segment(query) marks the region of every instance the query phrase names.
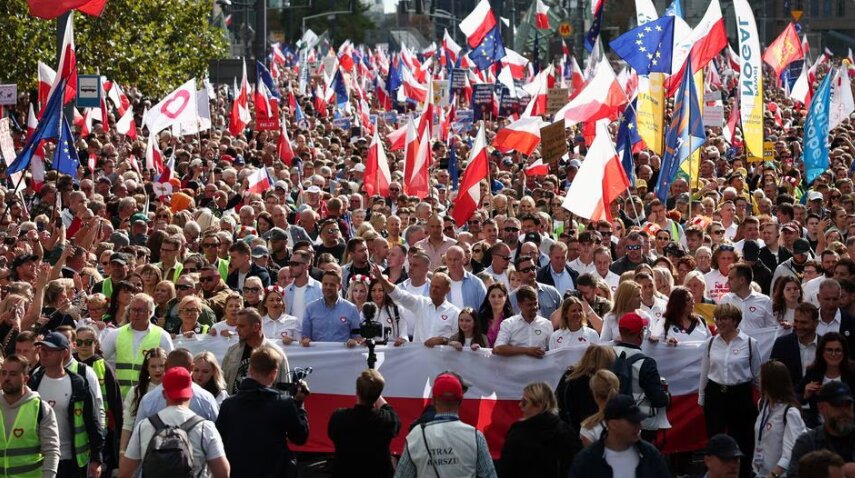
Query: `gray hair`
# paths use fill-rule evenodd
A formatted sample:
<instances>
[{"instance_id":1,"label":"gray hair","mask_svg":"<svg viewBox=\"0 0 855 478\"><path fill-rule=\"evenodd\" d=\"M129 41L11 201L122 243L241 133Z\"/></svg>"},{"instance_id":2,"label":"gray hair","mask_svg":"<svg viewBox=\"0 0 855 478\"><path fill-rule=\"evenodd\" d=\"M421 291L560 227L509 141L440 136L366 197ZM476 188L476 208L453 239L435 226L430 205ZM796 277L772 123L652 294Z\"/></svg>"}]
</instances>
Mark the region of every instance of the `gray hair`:
<instances>
[{"instance_id":1,"label":"gray hair","mask_svg":"<svg viewBox=\"0 0 855 478\"><path fill-rule=\"evenodd\" d=\"M148 308L150 316L154 314L156 306L153 298L146 293L140 292L141 293L134 294L131 299L131 302L144 302Z\"/></svg>"}]
</instances>

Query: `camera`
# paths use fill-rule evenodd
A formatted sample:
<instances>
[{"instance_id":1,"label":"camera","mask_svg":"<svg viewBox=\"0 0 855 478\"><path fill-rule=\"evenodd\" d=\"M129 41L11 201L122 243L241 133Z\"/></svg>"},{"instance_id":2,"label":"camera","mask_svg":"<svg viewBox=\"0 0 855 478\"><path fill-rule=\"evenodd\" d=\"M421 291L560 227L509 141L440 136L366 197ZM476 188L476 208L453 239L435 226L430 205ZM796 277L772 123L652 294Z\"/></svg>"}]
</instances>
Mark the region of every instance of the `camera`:
<instances>
[{"instance_id":1,"label":"camera","mask_svg":"<svg viewBox=\"0 0 855 478\"><path fill-rule=\"evenodd\" d=\"M353 329L352 332L358 334L363 338L367 340L372 340L377 344L385 345L388 341L388 337L391 332L391 327L384 327L381 323L376 321L377 306L372 302L366 302L362 308L362 313L364 320L358 329ZM378 341L376 337L383 337Z\"/></svg>"},{"instance_id":2,"label":"camera","mask_svg":"<svg viewBox=\"0 0 855 478\"><path fill-rule=\"evenodd\" d=\"M312 367L300 368L299 367L290 371L291 382L277 382L272 386L277 390L289 393L292 396L297 395L298 387L302 387L301 382L305 380L313 371Z\"/></svg>"}]
</instances>

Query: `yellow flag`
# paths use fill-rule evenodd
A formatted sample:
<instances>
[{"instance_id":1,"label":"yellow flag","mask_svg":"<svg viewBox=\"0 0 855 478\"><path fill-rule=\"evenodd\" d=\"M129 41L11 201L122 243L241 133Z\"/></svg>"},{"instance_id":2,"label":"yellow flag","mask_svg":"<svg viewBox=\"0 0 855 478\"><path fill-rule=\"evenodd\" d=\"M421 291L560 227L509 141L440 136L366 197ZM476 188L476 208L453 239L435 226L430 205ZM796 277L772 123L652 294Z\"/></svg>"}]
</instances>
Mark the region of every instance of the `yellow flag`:
<instances>
[{"instance_id":1,"label":"yellow flag","mask_svg":"<svg viewBox=\"0 0 855 478\"><path fill-rule=\"evenodd\" d=\"M664 116L665 94L664 84L665 78L663 73L652 73L647 77L639 76L637 111L635 116L639 134L649 149L659 155L663 155L664 137Z\"/></svg>"},{"instance_id":2,"label":"yellow flag","mask_svg":"<svg viewBox=\"0 0 855 478\"><path fill-rule=\"evenodd\" d=\"M690 188L699 188L698 184L699 174L699 169L701 161L700 153L703 148L698 148L693 152L688 160L682 162L680 166L681 172L681 176L686 178L689 183ZM703 115L704 107L704 75L703 68L693 75L699 104L699 110Z\"/></svg>"}]
</instances>

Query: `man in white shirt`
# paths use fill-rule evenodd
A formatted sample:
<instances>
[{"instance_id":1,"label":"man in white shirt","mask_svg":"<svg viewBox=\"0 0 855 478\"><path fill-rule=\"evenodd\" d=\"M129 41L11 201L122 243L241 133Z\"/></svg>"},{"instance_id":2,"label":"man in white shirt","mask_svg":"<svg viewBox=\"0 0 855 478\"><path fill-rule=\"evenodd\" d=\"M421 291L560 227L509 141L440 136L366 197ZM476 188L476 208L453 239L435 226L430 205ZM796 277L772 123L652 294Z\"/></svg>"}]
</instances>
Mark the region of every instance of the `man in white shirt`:
<instances>
[{"instance_id":1,"label":"man in white shirt","mask_svg":"<svg viewBox=\"0 0 855 478\"><path fill-rule=\"evenodd\" d=\"M579 235L580 253L579 257L569 263L569 267L574 270L580 275L593 272L595 271L594 258L594 252L597 247L597 243L599 238L599 233L592 231L584 231Z\"/></svg>"},{"instance_id":2,"label":"man in white shirt","mask_svg":"<svg viewBox=\"0 0 855 478\"><path fill-rule=\"evenodd\" d=\"M842 334L846 338L850 352L855 350L855 318L841 310L839 306L841 293L841 287L838 281L831 279L826 279L820 286L818 297L820 303L819 312L819 321L817 327L816 333L819 337L829 332L837 332Z\"/></svg>"},{"instance_id":3,"label":"man in white shirt","mask_svg":"<svg viewBox=\"0 0 855 478\"><path fill-rule=\"evenodd\" d=\"M132 433L128 446L121 460L119 472L120 478L129 478L133 477L147 455L148 449L153 443L152 439L156 433L155 422L160 422L159 426L176 427L180 426L186 430L193 455L193 476L211 476L215 478L228 478L230 471L229 463L226 457L222 440L213 422L199 417L189 407L190 400L193 395L191 375L184 367L176 367L167 371L162 380L163 394L169 406L148 419L139 422Z\"/></svg>"},{"instance_id":4,"label":"man in white shirt","mask_svg":"<svg viewBox=\"0 0 855 478\"><path fill-rule=\"evenodd\" d=\"M382 284L384 289L390 297L400 308L413 310L415 317L415 327L413 333L413 342L422 343L429 347L448 344L450 338L457 329L457 322L460 309L447 300L451 287L451 278L445 273L435 273L431 279L428 296L416 295L409 293L399 286L397 287L382 275L382 271L377 264L373 264L373 275Z\"/></svg>"},{"instance_id":5,"label":"man in white shirt","mask_svg":"<svg viewBox=\"0 0 855 478\"><path fill-rule=\"evenodd\" d=\"M613 293L616 291L620 280L620 276L609 269L612 263L612 256L610 250L606 247L599 247L594 253L593 259L594 261L595 270L593 274L605 281Z\"/></svg>"},{"instance_id":6,"label":"man in white shirt","mask_svg":"<svg viewBox=\"0 0 855 478\"><path fill-rule=\"evenodd\" d=\"M428 256L422 252L416 252L410 256L409 265L408 278L403 282L396 286L413 295L420 296L427 296L428 294L430 285L427 277L430 267L430 260ZM412 342L416 321L416 316L413 310L399 308L400 317L406 322L408 336Z\"/></svg>"},{"instance_id":7,"label":"man in white shirt","mask_svg":"<svg viewBox=\"0 0 855 478\"><path fill-rule=\"evenodd\" d=\"M294 252L288 264L293 278L293 282L285 288L285 300L288 314L301 319L305 316L306 305L322 297L321 286L320 282L308 275L311 268L311 257L306 251L300 250Z\"/></svg>"},{"instance_id":8,"label":"man in white shirt","mask_svg":"<svg viewBox=\"0 0 855 478\"><path fill-rule=\"evenodd\" d=\"M491 265L484 270L493 277L495 281L503 283L510 292L510 283L507 270L511 263L512 255L510 247L506 244L502 242L494 245L490 248L491 260Z\"/></svg>"},{"instance_id":9,"label":"man in white shirt","mask_svg":"<svg viewBox=\"0 0 855 478\"><path fill-rule=\"evenodd\" d=\"M818 294L820 286L826 279L833 279L836 265L839 259L839 257L836 252L829 250L824 250L821 255L821 262L822 274L815 278L803 284L803 293L804 301L811 303L819 307Z\"/></svg>"},{"instance_id":10,"label":"man in white shirt","mask_svg":"<svg viewBox=\"0 0 855 478\"><path fill-rule=\"evenodd\" d=\"M731 303L740 309L742 313L742 321L739 328L745 333L750 335L751 331L763 328L774 327L778 325L773 312L771 299L767 296L753 291L750 286L753 279L753 271L749 265L742 263L731 265L728 275L728 284L730 291L722 297L720 303Z\"/></svg>"},{"instance_id":11,"label":"man in white shirt","mask_svg":"<svg viewBox=\"0 0 855 478\"><path fill-rule=\"evenodd\" d=\"M548 347L549 338L553 330L551 322L537 314L539 308L537 291L530 286L524 285L516 290L516 298L520 313L501 322L500 327L493 351L497 355L507 356L526 355L537 358L542 358Z\"/></svg>"}]
</instances>

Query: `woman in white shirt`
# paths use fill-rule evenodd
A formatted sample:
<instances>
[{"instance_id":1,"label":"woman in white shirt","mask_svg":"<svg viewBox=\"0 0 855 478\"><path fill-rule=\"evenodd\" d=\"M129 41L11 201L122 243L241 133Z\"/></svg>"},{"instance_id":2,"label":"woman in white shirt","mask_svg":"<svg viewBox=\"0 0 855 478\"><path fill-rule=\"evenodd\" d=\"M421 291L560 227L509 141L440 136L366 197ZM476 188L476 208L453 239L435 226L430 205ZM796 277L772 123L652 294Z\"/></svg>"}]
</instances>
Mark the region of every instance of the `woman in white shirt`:
<instances>
[{"instance_id":1,"label":"woman in white shirt","mask_svg":"<svg viewBox=\"0 0 855 478\"><path fill-rule=\"evenodd\" d=\"M476 320L474 308L466 307L458 314L458 331L450 337L449 345L461 352L464 347L474 350L478 350L482 347L487 347L487 338L480 329L480 323Z\"/></svg>"},{"instance_id":2,"label":"woman in white shirt","mask_svg":"<svg viewBox=\"0 0 855 478\"><path fill-rule=\"evenodd\" d=\"M237 315L243 306L243 298L237 292L230 292L226 297L224 308L224 319L210 327L209 334L213 336L220 336L228 338L237 334L236 329Z\"/></svg>"},{"instance_id":3,"label":"woman in white shirt","mask_svg":"<svg viewBox=\"0 0 855 478\"><path fill-rule=\"evenodd\" d=\"M377 306L377 311L375 319L382 324L384 328L389 328L388 340L394 340L394 346L400 346L408 341L408 325L406 319L402 320L399 308L384 290L383 284L375 279L372 279L369 286L370 300Z\"/></svg>"},{"instance_id":4,"label":"woman in white shirt","mask_svg":"<svg viewBox=\"0 0 855 478\"><path fill-rule=\"evenodd\" d=\"M801 416L799 403L796 398L793 385L787 367L779 361L771 360L763 364L760 372L761 390L760 413L754 425L755 448L752 463L756 477L780 476L786 472L789 466L792 448L797 438L807 429Z\"/></svg>"},{"instance_id":5,"label":"woman in white shirt","mask_svg":"<svg viewBox=\"0 0 855 478\"><path fill-rule=\"evenodd\" d=\"M704 319L694 314L695 301L692 294L687 288L679 286L674 288L667 303L667 306L663 315L663 320L655 324L651 329L650 339L664 342L670 345L676 345L681 342L706 340L712 335Z\"/></svg>"},{"instance_id":6,"label":"woman in white shirt","mask_svg":"<svg viewBox=\"0 0 855 478\"><path fill-rule=\"evenodd\" d=\"M631 312L635 312L648 321L648 328L652 321L650 315L639 309L641 305L641 286L636 282L631 280L627 280L620 283L614 297L614 304L611 311L603 317L603 325L600 337L600 342L606 342L620 339L618 324L619 319L625 314Z\"/></svg>"},{"instance_id":7,"label":"woman in white shirt","mask_svg":"<svg viewBox=\"0 0 855 478\"><path fill-rule=\"evenodd\" d=\"M715 302L719 302L722 297L730 292L728 279L728 275L731 265L735 263L738 259L737 254L733 245L729 243L721 243L715 250L712 256L712 265L713 269L705 275L708 296Z\"/></svg>"},{"instance_id":8,"label":"woman in white shirt","mask_svg":"<svg viewBox=\"0 0 855 478\"><path fill-rule=\"evenodd\" d=\"M267 314L262 319L262 329L266 338L273 340L280 339L284 345L289 345L300 338L302 334L302 319L289 315L285 312L287 308L285 304L282 289L277 286L269 286L266 291L262 305L259 312Z\"/></svg>"},{"instance_id":9,"label":"woman in white shirt","mask_svg":"<svg viewBox=\"0 0 855 478\"><path fill-rule=\"evenodd\" d=\"M139 381L127 394L123 402L123 422L120 440L120 454L124 454L132 433L139 405L146 393L160 385L165 369L167 353L164 349L157 347L143 353L143 361L141 365Z\"/></svg>"},{"instance_id":10,"label":"woman in white shirt","mask_svg":"<svg viewBox=\"0 0 855 478\"><path fill-rule=\"evenodd\" d=\"M588 417L581 422L580 431L580 436L583 446L586 447L598 440L603 432L605 423L604 412L606 404L609 400L618 394L620 385L619 379L611 370L601 369L592 376L589 383L592 395L597 406L598 410L595 414Z\"/></svg>"},{"instance_id":11,"label":"woman in white shirt","mask_svg":"<svg viewBox=\"0 0 855 478\"><path fill-rule=\"evenodd\" d=\"M559 328L551 334L549 342L549 350L553 350L565 347L577 345L585 346L599 342L599 336L595 330L587 326L587 322L584 305L580 299L574 296L570 296L564 300L560 309L559 324Z\"/></svg>"},{"instance_id":12,"label":"woman in white shirt","mask_svg":"<svg viewBox=\"0 0 855 478\"><path fill-rule=\"evenodd\" d=\"M782 276L776 283L772 298L773 306L773 313L780 324L787 324L792 325L794 318L796 308L803 300L803 291L801 283L798 278L791 276Z\"/></svg>"}]
</instances>

